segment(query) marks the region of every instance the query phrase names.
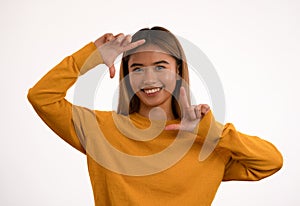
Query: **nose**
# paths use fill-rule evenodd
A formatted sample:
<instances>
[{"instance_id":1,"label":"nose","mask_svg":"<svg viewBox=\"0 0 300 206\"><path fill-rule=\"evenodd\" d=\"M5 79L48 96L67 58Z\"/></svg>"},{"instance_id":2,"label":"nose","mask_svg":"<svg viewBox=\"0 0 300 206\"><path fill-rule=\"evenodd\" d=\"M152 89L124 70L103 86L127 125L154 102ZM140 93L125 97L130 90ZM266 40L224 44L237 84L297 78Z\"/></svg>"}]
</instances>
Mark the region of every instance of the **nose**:
<instances>
[{"instance_id":1,"label":"nose","mask_svg":"<svg viewBox=\"0 0 300 206\"><path fill-rule=\"evenodd\" d=\"M148 68L145 70L144 77L144 84L149 84L147 85L155 83L157 81L157 77L155 72L154 72L152 68Z\"/></svg>"}]
</instances>

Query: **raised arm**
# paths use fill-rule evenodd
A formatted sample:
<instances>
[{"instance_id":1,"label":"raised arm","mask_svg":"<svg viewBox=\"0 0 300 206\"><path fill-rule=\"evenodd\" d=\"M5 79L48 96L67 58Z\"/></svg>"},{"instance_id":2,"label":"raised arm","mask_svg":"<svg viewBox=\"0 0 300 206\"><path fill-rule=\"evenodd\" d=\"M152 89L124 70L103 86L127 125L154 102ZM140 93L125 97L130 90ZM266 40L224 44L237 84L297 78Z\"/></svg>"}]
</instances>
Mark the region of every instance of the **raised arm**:
<instances>
[{"instance_id":1,"label":"raised arm","mask_svg":"<svg viewBox=\"0 0 300 206\"><path fill-rule=\"evenodd\" d=\"M208 157L209 154L215 150L220 153L220 157L226 161L224 176L222 181L237 180L259 180L275 173L282 167L283 159L281 154L274 145L267 141L255 136L247 135L237 131L234 126L230 123L223 125L216 121L215 120L212 113L207 105L203 105L193 106L189 105L183 88L181 88L180 97L180 104L183 111L183 116L180 124L169 125L165 128L168 130L178 129L196 133L202 139L203 145L201 151L199 151L199 160L201 161Z\"/></svg>"},{"instance_id":2,"label":"raised arm","mask_svg":"<svg viewBox=\"0 0 300 206\"><path fill-rule=\"evenodd\" d=\"M84 153L85 153L85 150L76 134L73 123L72 116L72 110L75 106L68 102L65 98L67 91L76 81L78 77L99 64L104 63L110 67L111 77L113 77L111 70L112 70L113 63L116 57L127 49L135 47L143 43L142 41L133 43L131 43L131 38L122 34L115 36L111 34L106 34L95 41L95 43L92 42L70 56L67 57L50 71L29 90L28 95L28 99L37 113L46 124L57 134L64 140L75 148ZM88 109L76 106L77 109L86 110Z\"/></svg>"},{"instance_id":3,"label":"raised arm","mask_svg":"<svg viewBox=\"0 0 300 206\"><path fill-rule=\"evenodd\" d=\"M256 181L269 176L281 169L283 163L283 159L281 154L273 144L256 136L247 135L236 130L233 124L229 123L222 125L215 120L211 111L203 118L203 124L200 122L197 133L201 138L205 138L205 143L208 145L215 145L215 149L219 151L221 156L226 155L227 164L226 164L223 181L238 180ZM219 133L219 136L214 135Z\"/></svg>"}]
</instances>

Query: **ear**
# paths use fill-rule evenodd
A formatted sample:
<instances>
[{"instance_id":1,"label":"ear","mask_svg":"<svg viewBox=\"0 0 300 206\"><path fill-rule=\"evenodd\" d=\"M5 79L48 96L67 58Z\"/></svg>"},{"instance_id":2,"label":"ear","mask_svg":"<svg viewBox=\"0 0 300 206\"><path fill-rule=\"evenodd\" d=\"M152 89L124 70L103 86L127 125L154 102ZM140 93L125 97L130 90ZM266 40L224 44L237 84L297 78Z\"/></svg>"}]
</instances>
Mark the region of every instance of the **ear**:
<instances>
[{"instance_id":1,"label":"ear","mask_svg":"<svg viewBox=\"0 0 300 206\"><path fill-rule=\"evenodd\" d=\"M176 80L180 80L181 78L180 74L179 76L179 71L180 65L177 65L176 71L177 75L176 76Z\"/></svg>"}]
</instances>

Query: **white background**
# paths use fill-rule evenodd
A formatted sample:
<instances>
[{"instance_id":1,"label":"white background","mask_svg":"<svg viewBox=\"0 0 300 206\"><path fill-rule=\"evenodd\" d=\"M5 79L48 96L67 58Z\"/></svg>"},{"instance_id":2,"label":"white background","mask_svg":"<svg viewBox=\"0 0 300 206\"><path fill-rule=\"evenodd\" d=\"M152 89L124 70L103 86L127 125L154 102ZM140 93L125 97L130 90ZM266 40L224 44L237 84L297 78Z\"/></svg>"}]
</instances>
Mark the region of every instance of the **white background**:
<instances>
[{"instance_id":1,"label":"white background","mask_svg":"<svg viewBox=\"0 0 300 206\"><path fill-rule=\"evenodd\" d=\"M234 123L237 129L245 133L257 135L272 142L284 155L284 166L277 174L258 182L228 182L222 183L212 205L242 205L246 206L259 205L300 205L298 185L300 181L299 150L299 108L300 102L299 91L300 19L300 2L295 0L265 0L239 1L235 0L219 1L215 0L205 1L164 1L160 0L142 1L118 1L88 0L84 1L66 0L39 1L29 0L19 1L13 0L1 1L0 5L0 49L1 67L0 84L1 92L1 139L0 160L1 164L0 175L0 205L6 206L29 205L34 206L93 205L93 197L85 157L58 138L37 116L26 98L27 92L44 74L68 55L107 32L120 33L132 33L141 28L159 25L167 28L177 35L181 36L197 45L208 57L214 65L221 79L225 92L227 108L227 121Z\"/></svg>"}]
</instances>

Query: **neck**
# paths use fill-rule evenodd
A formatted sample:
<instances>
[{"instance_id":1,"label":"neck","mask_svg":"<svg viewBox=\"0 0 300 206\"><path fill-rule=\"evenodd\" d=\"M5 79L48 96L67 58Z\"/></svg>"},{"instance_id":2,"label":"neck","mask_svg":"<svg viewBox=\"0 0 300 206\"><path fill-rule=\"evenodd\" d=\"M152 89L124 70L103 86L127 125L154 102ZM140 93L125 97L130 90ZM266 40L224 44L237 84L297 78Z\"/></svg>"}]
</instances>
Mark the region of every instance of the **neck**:
<instances>
[{"instance_id":1,"label":"neck","mask_svg":"<svg viewBox=\"0 0 300 206\"><path fill-rule=\"evenodd\" d=\"M166 120L174 120L175 118L173 114L172 109L171 107L166 108L160 107L151 107L141 106L138 113L143 116L150 119L157 120L162 120L166 118ZM151 116L150 114L151 112Z\"/></svg>"}]
</instances>

